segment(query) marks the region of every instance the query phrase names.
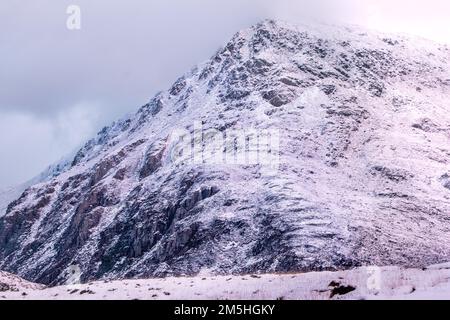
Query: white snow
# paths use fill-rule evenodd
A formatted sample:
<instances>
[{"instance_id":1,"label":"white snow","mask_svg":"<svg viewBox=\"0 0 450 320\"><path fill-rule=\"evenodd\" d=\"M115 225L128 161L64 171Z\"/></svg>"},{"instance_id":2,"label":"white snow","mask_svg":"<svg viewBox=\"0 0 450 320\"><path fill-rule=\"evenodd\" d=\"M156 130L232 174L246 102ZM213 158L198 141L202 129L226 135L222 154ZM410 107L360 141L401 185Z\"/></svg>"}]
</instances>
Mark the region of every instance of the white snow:
<instances>
[{"instance_id":1,"label":"white snow","mask_svg":"<svg viewBox=\"0 0 450 320\"><path fill-rule=\"evenodd\" d=\"M197 300L201 299L214 300L222 299L243 300L273 300L277 299L292 300L321 300L334 299L338 300L385 299L417 299L450 300L450 263L439 266L433 266L424 270L414 269L404 269L397 267L363 267L352 270L336 272L314 272L302 274L279 274L228 276L219 276L175 277L171 278L113 281L105 281L45 288L24 281L17 277L0 272L0 283L7 282L16 289L0 292L0 299L11 300L125 300ZM350 288L348 293L332 294L334 288Z\"/></svg>"}]
</instances>

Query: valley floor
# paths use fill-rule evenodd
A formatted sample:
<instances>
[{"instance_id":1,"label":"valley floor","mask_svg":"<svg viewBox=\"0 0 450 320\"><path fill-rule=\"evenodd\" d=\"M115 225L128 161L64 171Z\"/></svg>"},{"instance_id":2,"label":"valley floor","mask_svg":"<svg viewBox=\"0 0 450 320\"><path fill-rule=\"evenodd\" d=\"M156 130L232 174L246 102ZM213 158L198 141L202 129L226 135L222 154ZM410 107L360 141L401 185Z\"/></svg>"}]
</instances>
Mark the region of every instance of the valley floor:
<instances>
[{"instance_id":1,"label":"valley floor","mask_svg":"<svg viewBox=\"0 0 450 320\"><path fill-rule=\"evenodd\" d=\"M398 299L450 299L450 263L432 266L425 269L405 269L397 267L365 267L352 270L336 272L314 272L301 274L228 276L207 276L154 279L111 281L102 281L86 284L70 285L48 288L27 282L15 276L0 272L0 300L21 300L25 299L50 300L106 300L110 299L127 300L138 299L142 300L175 299L185 300L202 299L260 300L291 299Z\"/></svg>"}]
</instances>

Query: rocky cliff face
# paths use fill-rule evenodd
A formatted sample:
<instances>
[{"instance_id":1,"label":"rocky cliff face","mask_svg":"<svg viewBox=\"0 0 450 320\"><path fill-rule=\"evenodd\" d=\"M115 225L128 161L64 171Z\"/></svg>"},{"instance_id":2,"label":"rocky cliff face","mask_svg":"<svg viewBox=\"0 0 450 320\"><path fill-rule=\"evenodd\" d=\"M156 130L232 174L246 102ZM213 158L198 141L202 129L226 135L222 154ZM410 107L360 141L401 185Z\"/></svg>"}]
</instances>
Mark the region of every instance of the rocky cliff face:
<instances>
[{"instance_id":1,"label":"rocky cliff face","mask_svg":"<svg viewBox=\"0 0 450 320\"><path fill-rule=\"evenodd\" d=\"M65 283L77 273L82 282L98 279L197 274L202 271L219 274L339 269L368 264L392 264L416 267L450 260L450 143L450 120L448 102L450 98L449 48L421 40L375 34L354 28L294 26L272 21L266 21L235 35L229 43L209 60L179 79L168 91L160 93L133 116L119 121L104 129L81 149L71 162L46 181L32 186L8 206L6 215L0 219L0 269L18 274L28 280L53 285ZM255 161L237 162L240 150L251 152L252 147L248 135L243 148L231 139L212 153L222 159L230 156L235 161L212 161L206 156L193 161L199 150L211 148L219 131L227 137L238 130L249 130L259 137L261 132L278 132L279 146L270 146L263 155L258 144ZM199 123L203 128L199 138L195 133Z\"/></svg>"}]
</instances>

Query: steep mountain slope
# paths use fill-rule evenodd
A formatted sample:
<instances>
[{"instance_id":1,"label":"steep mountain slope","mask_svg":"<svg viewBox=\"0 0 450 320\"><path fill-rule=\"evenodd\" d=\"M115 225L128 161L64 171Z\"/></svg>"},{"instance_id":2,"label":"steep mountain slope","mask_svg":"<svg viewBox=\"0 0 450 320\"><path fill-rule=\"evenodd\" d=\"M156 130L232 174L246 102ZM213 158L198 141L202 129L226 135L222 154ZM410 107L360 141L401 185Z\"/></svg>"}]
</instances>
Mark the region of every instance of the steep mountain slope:
<instances>
[{"instance_id":1,"label":"steep mountain slope","mask_svg":"<svg viewBox=\"0 0 450 320\"><path fill-rule=\"evenodd\" d=\"M7 207L11 201L17 199L26 188L26 187L23 188L20 186L16 188L15 187L11 187L0 189L0 217L4 215L6 213Z\"/></svg>"},{"instance_id":2,"label":"steep mountain slope","mask_svg":"<svg viewBox=\"0 0 450 320\"><path fill-rule=\"evenodd\" d=\"M13 186L0 189L0 217L2 217L6 212L9 204L13 201L19 198L22 193L29 187L34 185L40 183L47 181L52 178L58 176L61 172L66 170L72 162L66 159L62 159L62 160L54 165L49 166L42 172L37 176L30 180L24 183ZM66 157L72 160L70 156Z\"/></svg>"},{"instance_id":3,"label":"steep mountain slope","mask_svg":"<svg viewBox=\"0 0 450 320\"><path fill-rule=\"evenodd\" d=\"M235 35L227 45L209 60L181 78L166 92L160 93L134 115L116 122L103 130L80 150L71 163L54 178L29 188L8 207L7 214L0 221L0 269L18 274L26 279L51 285L64 283L77 275L82 282L106 278L114 279L140 277L195 274L201 271L219 274L337 269L369 264L419 267L450 260L450 173L448 169L450 122L447 103L450 97L449 48L421 40L375 34L355 28L294 26L279 22L266 21ZM239 137L220 144L219 133ZM276 140L268 148L264 136L269 131ZM199 159L197 154L204 149L216 151ZM237 142L242 136L236 130L246 130L243 146Z\"/></svg>"}]
</instances>

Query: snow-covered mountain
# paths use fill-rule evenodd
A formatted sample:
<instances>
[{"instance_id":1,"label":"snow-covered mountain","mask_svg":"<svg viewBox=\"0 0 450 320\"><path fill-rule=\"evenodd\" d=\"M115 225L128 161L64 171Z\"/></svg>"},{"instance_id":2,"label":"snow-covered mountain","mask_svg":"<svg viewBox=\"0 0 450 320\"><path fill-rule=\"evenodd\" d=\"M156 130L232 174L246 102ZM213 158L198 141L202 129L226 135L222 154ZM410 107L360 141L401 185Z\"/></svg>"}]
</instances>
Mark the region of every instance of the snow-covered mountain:
<instances>
[{"instance_id":1,"label":"snow-covered mountain","mask_svg":"<svg viewBox=\"0 0 450 320\"><path fill-rule=\"evenodd\" d=\"M18 198L21 194L26 188L27 187L18 186L20 187L8 187L0 189L0 217L4 215L10 202Z\"/></svg>"},{"instance_id":2,"label":"snow-covered mountain","mask_svg":"<svg viewBox=\"0 0 450 320\"><path fill-rule=\"evenodd\" d=\"M66 170L70 167L71 161L67 161L68 158L64 158L57 163L53 165L48 166L45 170L35 177L28 181L14 186L7 187L0 189L0 218L7 212L8 206L10 203L19 198L22 193L29 187L34 185L40 183L47 181L52 178L58 176L62 172ZM71 160L73 158L69 158Z\"/></svg>"},{"instance_id":3,"label":"snow-covered mountain","mask_svg":"<svg viewBox=\"0 0 450 320\"><path fill-rule=\"evenodd\" d=\"M388 36L352 27L320 26L294 26L280 22L266 21L240 32L210 59L182 77L167 91L160 93L133 115L116 122L103 130L80 150L68 166L63 165L55 176L29 188L10 205L5 216L0 219L0 269L17 274L29 280L51 285L66 283L77 274L81 281L176 275L254 273L343 269L363 265L395 265L419 267L450 260L450 119L448 102L450 98L449 47L422 40L399 36ZM268 146L263 136L269 131L276 141ZM223 144L220 138L223 133L227 138Z\"/></svg>"}]
</instances>

